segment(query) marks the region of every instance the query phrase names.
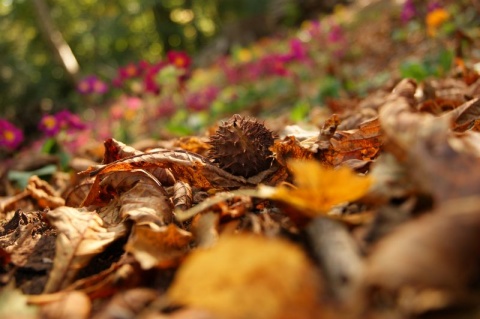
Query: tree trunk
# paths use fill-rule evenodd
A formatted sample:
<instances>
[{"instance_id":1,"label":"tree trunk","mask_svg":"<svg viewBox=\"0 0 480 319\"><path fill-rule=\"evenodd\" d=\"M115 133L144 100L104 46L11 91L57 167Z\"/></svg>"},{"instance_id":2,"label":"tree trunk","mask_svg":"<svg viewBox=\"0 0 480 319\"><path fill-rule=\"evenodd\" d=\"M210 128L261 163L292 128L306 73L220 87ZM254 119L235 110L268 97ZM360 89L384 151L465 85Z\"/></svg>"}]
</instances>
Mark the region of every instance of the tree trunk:
<instances>
[{"instance_id":1,"label":"tree trunk","mask_svg":"<svg viewBox=\"0 0 480 319\"><path fill-rule=\"evenodd\" d=\"M45 0L33 0L36 15L39 29L43 37L47 43L56 60L58 61L67 75L70 82L75 86L78 84L79 66L74 54L67 42L64 39L60 31L56 27L54 22L50 15L49 9Z\"/></svg>"}]
</instances>

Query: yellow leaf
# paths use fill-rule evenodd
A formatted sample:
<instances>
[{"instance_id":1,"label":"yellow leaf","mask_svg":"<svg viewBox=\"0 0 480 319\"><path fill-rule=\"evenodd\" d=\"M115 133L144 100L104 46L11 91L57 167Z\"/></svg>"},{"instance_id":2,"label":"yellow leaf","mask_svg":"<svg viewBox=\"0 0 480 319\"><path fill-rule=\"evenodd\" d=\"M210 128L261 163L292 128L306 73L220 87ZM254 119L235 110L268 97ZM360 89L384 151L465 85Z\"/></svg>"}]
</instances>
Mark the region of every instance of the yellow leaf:
<instances>
[{"instance_id":1,"label":"yellow leaf","mask_svg":"<svg viewBox=\"0 0 480 319\"><path fill-rule=\"evenodd\" d=\"M320 290L320 280L305 254L296 246L283 240L271 239L249 235L238 235L221 238L213 248L204 250L197 250L187 257L177 273L173 283L168 292L169 298L176 303L209 311L221 318L239 319L243 318L258 319L316 318L318 310L318 302Z\"/></svg>"},{"instance_id":2,"label":"yellow leaf","mask_svg":"<svg viewBox=\"0 0 480 319\"><path fill-rule=\"evenodd\" d=\"M335 170L326 168L316 161L312 160L295 160L289 162L289 166L293 173L296 188L287 187L283 185L275 188L262 186L259 191L264 195L268 193L266 197L289 204L300 210L306 215L312 217L325 213L334 205L355 200L364 195L368 190L372 182L370 177L364 176L360 176L348 167L341 167Z\"/></svg>"}]
</instances>

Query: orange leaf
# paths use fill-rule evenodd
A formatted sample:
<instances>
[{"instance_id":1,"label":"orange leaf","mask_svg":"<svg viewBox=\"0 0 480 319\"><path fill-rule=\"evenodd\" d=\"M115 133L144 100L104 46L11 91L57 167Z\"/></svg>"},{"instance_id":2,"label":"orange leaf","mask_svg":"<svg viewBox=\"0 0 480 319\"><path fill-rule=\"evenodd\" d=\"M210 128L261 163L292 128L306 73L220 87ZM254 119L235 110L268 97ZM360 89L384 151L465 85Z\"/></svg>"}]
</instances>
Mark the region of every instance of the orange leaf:
<instances>
[{"instance_id":1,"label":"orange leaf","mask_svg":"<svg viewBox=\"0 0 480 319\"><path fill-rule=\"evenodd\" d=\"M334 205L358 199L366 193L372 184L371 178L360 176L350 169L346 167L341 167L335 170L325 168L316 161L290 161L289 165L293 171L295 183L298 188L290 188L283 185L275 188L264 186L260 187L260 195L289 204L300 210L307 216L312 217L319 215L324 214Z\"/></svg>"},{"instance_id":2,"label":"orange leaf","mask_svg":"<svg viewBox=\"0 0 480 319\"><path fill-rule=\"evenodd\" d=\"M279 319L284 318L314 318L317 310L320 289L319 279L305 254L296 246L284 241L248 235L221 238L216 246L207 250L198 250L189 255L177 273L173 283L168 292L168 296L176 303L207 310L221 318Z\"/></svg>"}]
</instances>

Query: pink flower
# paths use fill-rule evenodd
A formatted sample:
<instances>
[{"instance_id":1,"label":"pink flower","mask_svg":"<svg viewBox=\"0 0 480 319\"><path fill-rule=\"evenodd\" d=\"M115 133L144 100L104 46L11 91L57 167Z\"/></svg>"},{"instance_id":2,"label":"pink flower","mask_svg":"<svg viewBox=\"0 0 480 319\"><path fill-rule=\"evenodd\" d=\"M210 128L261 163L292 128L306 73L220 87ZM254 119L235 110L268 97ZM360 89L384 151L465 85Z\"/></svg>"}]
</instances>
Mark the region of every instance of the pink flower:
<instances>
[{"instance_id":1,"label":"pink flower","mask_svg":"<svg viewBox=\"0 0 480 319\"><path fill-rule=\"evenodd\" d=\"M9 150L14 150L22 143L24 139L23 132L13 124L3 119L0 119L0 148L3 147Z\"/></svg>"}]
</instances>

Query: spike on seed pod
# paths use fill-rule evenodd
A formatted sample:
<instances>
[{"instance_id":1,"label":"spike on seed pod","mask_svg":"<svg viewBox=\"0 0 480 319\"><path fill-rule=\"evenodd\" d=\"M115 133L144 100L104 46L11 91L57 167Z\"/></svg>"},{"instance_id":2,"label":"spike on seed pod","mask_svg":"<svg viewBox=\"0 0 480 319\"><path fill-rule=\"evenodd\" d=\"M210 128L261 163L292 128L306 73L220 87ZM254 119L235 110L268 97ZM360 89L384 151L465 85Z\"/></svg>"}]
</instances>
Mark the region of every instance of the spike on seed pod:
<instances>
[{"instance_id":1,"label":"spike on seed pod","mask_svg":"<svg viewBox=\"0 0 480 319\"><path fill-rule=\"evenodd\" d=\"M269 148L273 145L274 139L274 134L261 123L254 119L235 114L227 121L221 124L214 135L211 136L209 142L212 147L209 152L209 156L214 163L224 170L234 175L248 177L253 176L270 167L273 160L273 154Z\"/></svg>"}]
</instances>

